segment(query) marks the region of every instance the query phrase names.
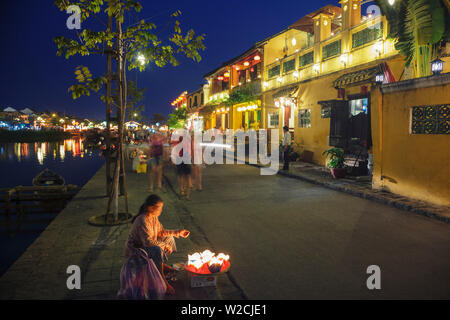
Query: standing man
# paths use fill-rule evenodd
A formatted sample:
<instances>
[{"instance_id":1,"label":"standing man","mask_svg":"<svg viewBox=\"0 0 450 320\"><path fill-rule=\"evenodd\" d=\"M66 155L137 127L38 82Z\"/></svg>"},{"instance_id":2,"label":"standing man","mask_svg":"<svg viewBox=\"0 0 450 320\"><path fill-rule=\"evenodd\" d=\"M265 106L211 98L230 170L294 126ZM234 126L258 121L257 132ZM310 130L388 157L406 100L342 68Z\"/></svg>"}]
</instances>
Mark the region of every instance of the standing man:
<instances>
[{"instance_id":1,"label":"standing man","mask_svg":"<svg viewBox=\"0 0 450 320\"><path fill-rule=\"evenodd\" d=\"M284 126L283 129L284 133L283 142L283 159L284 161L283 166L283 170L289 171L289 147L291 143L291 135L289 131L289 127L288 126Z\"/></svg>"}]
</instances>

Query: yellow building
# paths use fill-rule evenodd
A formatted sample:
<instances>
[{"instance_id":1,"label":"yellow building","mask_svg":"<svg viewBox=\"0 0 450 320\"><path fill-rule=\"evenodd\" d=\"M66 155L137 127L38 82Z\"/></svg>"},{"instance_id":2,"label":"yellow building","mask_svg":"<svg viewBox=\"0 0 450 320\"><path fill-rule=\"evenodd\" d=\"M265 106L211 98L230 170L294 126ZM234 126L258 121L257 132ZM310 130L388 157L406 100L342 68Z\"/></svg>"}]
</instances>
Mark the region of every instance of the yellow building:
<instances>
[{"instance_id":1,"label":"yellow building","mask_svg":"<svg viewBox=\"0 0 450 320\"><path fill-rule=\"evenodd\" d=\"M229 103L231 113L231 120L229 128L236 130L241 129L245 130L252 129L257 130L261 128L261 118L262 96L261 85L263 61L263 49L260 44L256 44L242 54L227 62L226 65L231 69L230 78L230 98L233 103Z\"/></svg>"},{"instance_id":2,"label":"yellow building","mask_svg":"<svg viewBox=\"0 0 450 320\"><path fill-rule=\"evenodd\" d=\"M229 97L230 91L230 68L223 64L222 66L210 72L204 76L208 83L203 88L205 100L205 107L203 108L201 113L204 118L205 124L206 124L205 129L210 129L214 128L224 130L230 127L229 126L231 115L230 108L225 106L224 103Z\"/></svg>"},{"instance_id":3,"label":"yellow building","mask_svg":"<svg viewBox=\"0 0 450 320\"><path fill-rule=\"evenodd\" d=\"M212 112L211 117L211 123L210 127L224 130L227 129L232 129L236 130L241 129L253 129L258 130L261 126L261 116L262 96L261 85L263 61L262 46L257 44L240 55L222 64L222 66L204 76L208 83L207 90L209 90L208 97L206 104Z\"/></svg>"},{"instance_id":4,"label":"yellow building","mask_svg":"<svg viewBox=\"0 0 450 320\"><path fill-rule=\"evenodd\" d=\"M361 0L341 1L341 7L329 5L301 18L286 30L266 40L264 47L264 73L263 84L264 128L279 128L281 135L283 126L288 126L294 137L294 149L306 160L325 165L326 160L322 152L332 146L342 147L353 151L354 155L366 154L371 145L370 110L370 90L375 82L375 75L381 70L380 65L387 61L385 72L391 72L398 79L403 69L404 63L394 48L394 44L387 38L387 23L384 17L361 16Z\"/></svg>"},{"instance_id":5,"label":"yellow building","mask_svg":"<svg viewBox=\"0 0 450 320\"><path fill-rule=\"evenodd\" d=\"M199 113L204 105L204 90L202 85L199 89L187 95L186 102L186 108L187 106L186 113L187 113L186 126L188 130L201 131L204 129L204 116Z\"/></svg>"},{"instance_id":6,"label":"yellow building","mask_svg":"<svg viewBox=\"0 0 450 320\"><path fill-rule=\"evenodd\" d=\"M303 17L286 29L258 43L239 56L225 63L219 68L205 75L209 85L204 85L205 107L199 112L205 114L205 128L235 129L279 129L281 138L283 126L288 126L293 138L293 146L303 160L325 165L327 160L321 153L333 146L343 148L348 157L354 174L367 172L367 161L373 164L373 187L443 205L450 205L450 187L449 183L450 167L449 129L450 121L450 44L440 52L440 57L445 62L443 74L416 79L412 68L405 68L405 59L396 51L393 41L387 38L389 26L384 16L361 15L361 0L340 0L340 6L328 5ZM249 87L257 99L233 105L234 93ZM376 81L381 75L384 79L383 84Z\"/></svg>"}]
</instances>

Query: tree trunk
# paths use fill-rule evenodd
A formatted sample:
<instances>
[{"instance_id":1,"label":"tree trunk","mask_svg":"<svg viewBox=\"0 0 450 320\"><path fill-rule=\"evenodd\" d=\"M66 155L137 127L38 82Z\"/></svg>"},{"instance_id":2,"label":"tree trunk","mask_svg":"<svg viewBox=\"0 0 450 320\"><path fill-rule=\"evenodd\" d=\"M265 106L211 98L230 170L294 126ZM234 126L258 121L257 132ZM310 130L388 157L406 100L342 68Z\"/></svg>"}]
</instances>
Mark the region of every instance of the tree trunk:
<instances>
[{"instance_id":1,"label":"tree trunk","mask_svg":"<svg viewBox=\"0 0 450 320\"><path fill-rule=\"evenodd\" d=\"M106 95L106 120L105 141L106 151L105 155L106 163L106 194L109 195L111 194L112 179L111 174L111 156L110 151L111 147L110 130L111 104L111 92L112 70L112 48L108 46L107 51L107 72ZM112 16L108 16L108 32L112 32Z\"/></svg>"},{"instance_id":2,"label":"tree trunk","mask_svg":"<svg viewBox=\"0 0 450 320\"><path fill-rule=\"evenodd\" d=\"M124 142L124 127L126 115L127 97L127 88L126 65L126 56L125 54L123 61L122 71L123 73L122 77L123 83L123 97L122 99L124 108L122 109L123 111L121 115L121 120L122 132L120 137L121 145L121 150ZM128 215L128 203L127 196L126 177L125 162L123 149L120 154L121 158L122 174L123 174L122 178L123 186L123 192L125 204L125 211Z\"/></svg>"},{"instance_id":3,"label":"tree trunk","mask_svg":"<svg viewBox=\"0 0 450 320\"><path fill-rule=\"evenodd\" d=\"M121 23L116 19L118 37L117 35L117 62L118 90L118 139L116 149L117 150L116 157L116 164L113 182L113 220L114 222L118 221L119 211L119 181L122 161L121 161L123 149L122 147L123 139L123 122L122 120L124 111L123 97L122 58L123 49L122 42L122 32Z\"/></svg>"}]
</instances>

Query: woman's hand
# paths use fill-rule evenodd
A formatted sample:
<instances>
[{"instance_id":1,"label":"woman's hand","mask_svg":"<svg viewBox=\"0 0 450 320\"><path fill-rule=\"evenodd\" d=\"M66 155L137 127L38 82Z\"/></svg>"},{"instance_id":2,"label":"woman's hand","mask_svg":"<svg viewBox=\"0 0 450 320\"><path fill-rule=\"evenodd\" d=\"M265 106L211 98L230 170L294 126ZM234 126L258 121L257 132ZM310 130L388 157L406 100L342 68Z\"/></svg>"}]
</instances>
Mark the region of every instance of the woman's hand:
<instances>
[{"instance_id":1,"label":"woman's hand","mask_svg":"<svg viewBox=\"0 0 450 320\"><path fill-rule=\"evenodd\" d=\"M171 253L172 255L172 247L168 244L166 244L163 249L165 253L170 255Z\"/></svg>"},{"instance_id":2,"label":"woman's hand","mask_svg":"<svg viewBox=\"0 0 450 320\"><path fill-rule=\"evenodd\" d=\"M190 235L190 231L189 231L185 229L179 231L179 236L184 237L182 238L186 238Z\"/></svg>"}]
</instances>

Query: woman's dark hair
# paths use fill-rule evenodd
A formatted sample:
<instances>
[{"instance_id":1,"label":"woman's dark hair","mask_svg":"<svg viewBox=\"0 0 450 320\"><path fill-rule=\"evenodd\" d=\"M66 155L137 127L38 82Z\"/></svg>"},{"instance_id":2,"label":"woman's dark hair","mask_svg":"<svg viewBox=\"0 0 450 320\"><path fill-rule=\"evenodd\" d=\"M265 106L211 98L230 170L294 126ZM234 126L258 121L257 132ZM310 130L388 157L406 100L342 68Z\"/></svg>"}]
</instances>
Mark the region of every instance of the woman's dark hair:
<instances>
[{"instance_id":1,"label":"woman's dark hair","mask_svg":"<svg viewBox=\"0 0 450 320\"><path fill-rule=\"evenodd\" d=\"M132 220L132 222L134 222L136 218L142 214L144 214L147 212L147 208L150 207L154 206L158 203L163 202L163 199L159 196L155 194L151 194L153 195L148 196L143 204L142 204L138 213Z\"/></svg>"}]
</instances>

